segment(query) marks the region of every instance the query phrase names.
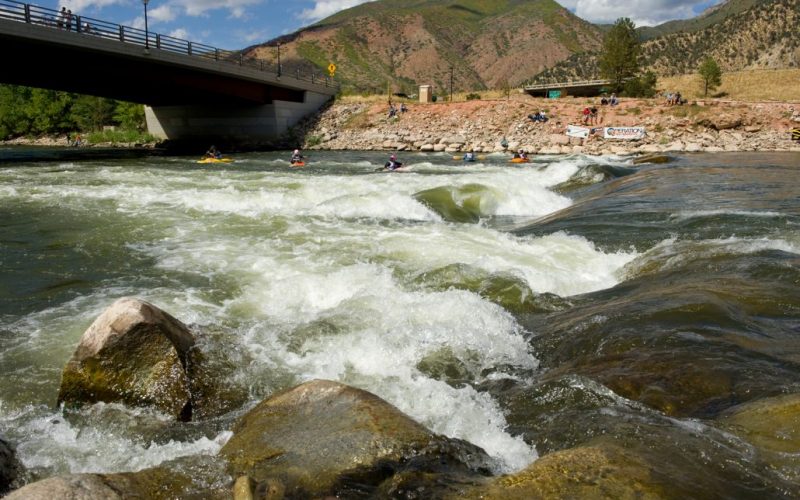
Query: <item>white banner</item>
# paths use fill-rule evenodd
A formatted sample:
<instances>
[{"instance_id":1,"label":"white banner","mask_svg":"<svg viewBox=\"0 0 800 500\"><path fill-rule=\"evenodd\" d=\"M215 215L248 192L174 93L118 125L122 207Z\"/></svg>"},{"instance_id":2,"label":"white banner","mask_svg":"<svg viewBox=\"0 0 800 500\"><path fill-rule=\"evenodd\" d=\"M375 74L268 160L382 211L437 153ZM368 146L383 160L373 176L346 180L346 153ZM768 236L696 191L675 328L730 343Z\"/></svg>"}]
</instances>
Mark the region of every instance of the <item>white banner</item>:
<instances>
[{"instance_id":1,"label":"white banner","mask_svg":"<svg viewBox=\"0 0 800 500\"><path fill-rule=\"evenodd\" d=\"M604 139L611 139L636 140L645 138L646 132L644 127L604 127Z\"/></svg>"},{"instance_id":2,"label":"white banner","mask_svg":"<svg viewBox=\"0 0 800 500\"><path fill-rule=\"evenodd\" d=\"M590 132L589 128L571 125L568 125L567 128L566 135L570 137L582 138L584 139L588 138Z\"/></svg>"}]
</instances>

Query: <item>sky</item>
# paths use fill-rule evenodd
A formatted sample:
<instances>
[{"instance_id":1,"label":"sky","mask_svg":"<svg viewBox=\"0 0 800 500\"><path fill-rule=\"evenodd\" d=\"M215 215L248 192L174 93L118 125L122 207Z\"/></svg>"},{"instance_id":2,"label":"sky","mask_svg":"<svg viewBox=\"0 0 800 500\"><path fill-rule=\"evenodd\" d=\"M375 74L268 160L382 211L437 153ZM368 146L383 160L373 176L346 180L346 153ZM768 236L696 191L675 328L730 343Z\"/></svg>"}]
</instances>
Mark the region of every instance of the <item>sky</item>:
<instances>
[{"instance_id":1,"label":"sky","mask_svg":"<svg viewBox=\"0 0 800 500\"><path fill-rule=\"evenodd\" d=\"M233 50L264 42L299 29L340 11L373 0L149 0L147 7L148 30L224 49ZM582 18L595 23L612 23L620 17L630 17L638 26L655 25L669 20L693 17L720 0L555 0ZM57 10L65 6L78 15L141 28L145 27L143 0L59 0L47 2L26 1Z\"/></svg>"}]
</instances>

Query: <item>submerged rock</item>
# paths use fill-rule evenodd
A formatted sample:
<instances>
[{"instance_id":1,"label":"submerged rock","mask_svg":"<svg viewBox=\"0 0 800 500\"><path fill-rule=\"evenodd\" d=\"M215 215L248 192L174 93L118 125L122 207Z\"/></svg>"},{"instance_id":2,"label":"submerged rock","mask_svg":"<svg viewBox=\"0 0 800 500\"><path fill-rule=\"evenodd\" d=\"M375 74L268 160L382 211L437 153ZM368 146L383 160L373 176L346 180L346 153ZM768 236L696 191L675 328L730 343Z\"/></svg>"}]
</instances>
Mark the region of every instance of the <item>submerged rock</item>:
<instances>
[{"instance_id":1,"label":"submerged rock","mask_svg":"<svg viewBox=\"0 0 800 500\"><path fill-rule=\"evenodd\" d=\"M644 155L633 159L632 163L636 165L648 163L655 163L657 164L668 163L670 160L669 156L665 155L655 154L650 154L648 155Z\"/></svg>"},{"instance_id":2,"label":"submerged rock","mask_svg":"<svg viewBox=\"0 0 800 500\"><path fill-rule=\"evenodd\" d=\"M230 473L235 477L248 476L256 482L256 490L284 488L288 497L314 497L329 494L340 494L346 497L354 491L373 491L397 473L409 470L431 472L440 484L448 482L442 476L470 478L487 474L492 461L482 449L468 443L436 435L388 403L368 392L331 381L316 380L301 385L265 400L243 417L234 427L234 435L220 452L230 461ZM426 487L432 487L433 479Z\"/></svg>"},{"instance_id":3,"label":"submerged rock","mask_svg":"<svg viewBox=\"0 0 800 500\"><path fill-rule=\"evenodd\" d=\"M58 398L58 404L75 405L99 402L121 402L131 406L146 406L156 408L181 420L191 420L192 404L189 379L186 371L189 352L195 344L194 337L183 323L151 304L134 298L121 298L99 316L83 335L77 349L64 369Z\"/></svg>"},{"instance_id":4,"label":"submerged rock","mask_svg":"<svg viewBox=\"0 0 800 500\"><path fill-rule=\"evenodd\" d=\"M0 438L0 496L12 489L16 487L17 480L21 471L21 466L16 457L14 448L7 442Z\"/></svg>"}]
</instances>

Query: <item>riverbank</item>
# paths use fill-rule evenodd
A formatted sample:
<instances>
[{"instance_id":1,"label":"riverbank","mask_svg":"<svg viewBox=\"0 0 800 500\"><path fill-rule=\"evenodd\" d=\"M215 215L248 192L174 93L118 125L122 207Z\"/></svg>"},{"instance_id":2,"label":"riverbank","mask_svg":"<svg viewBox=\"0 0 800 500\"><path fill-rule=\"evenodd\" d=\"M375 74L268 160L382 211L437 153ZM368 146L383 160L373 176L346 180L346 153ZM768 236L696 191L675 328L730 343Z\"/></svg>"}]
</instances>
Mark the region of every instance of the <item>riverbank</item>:
<instances>
[{"instance_id":1,"label":"riverbank","mask_svg":"<svg viewBox=\"0 0 800 500\"><path fill-rule=\"evenodd\" d=\"M408 111L389 119L388 103L344 98L298 126L296 131L306 149L344 150L440 151L457 153L470 150L477 152L500 152L504 150L501 139L506 138L509 150L523 149L529 153L552 154L620 154L678 152L800 151L800 143L791 141L790 129L800 124L800 103L762 102L741 102L721 100L695 100L680 106L668 106L660 99L623 99L618 106L602 106L595 99L575 98L551 100L516 93L507 99L425 104L407 102ZM645 137L639 140L603 139L602 127L644 127ZM586 126L594 131L587 139L566 136L567 125ZM584 125L582 110L594 105L599 109L595 123ZM537 111L544 111L550 119L545 123L534 123L527 116Z\"/></svg>"}]
</instances>

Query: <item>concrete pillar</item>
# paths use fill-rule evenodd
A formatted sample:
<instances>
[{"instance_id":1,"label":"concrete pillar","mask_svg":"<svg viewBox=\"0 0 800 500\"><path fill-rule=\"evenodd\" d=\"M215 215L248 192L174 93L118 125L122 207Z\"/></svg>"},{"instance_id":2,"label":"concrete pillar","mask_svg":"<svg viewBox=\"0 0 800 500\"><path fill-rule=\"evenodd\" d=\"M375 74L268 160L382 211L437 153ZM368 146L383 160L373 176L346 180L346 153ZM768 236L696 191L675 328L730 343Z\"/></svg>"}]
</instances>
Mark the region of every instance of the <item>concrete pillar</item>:
<instances>
[{"instance_id":1,"label":"concrete pillar","mask_svg":"<svg viewBox=\"0 0 800 500\"><path fill-rule=\"evenodd\" d=\"M306 116L317 111L331 96L307 91L303 103L274 100L272 104L248 106L214 105L174 106L145 106L145 112L148 132L159 139L181 141L210 141L216 143L255 145L268 142L278 137Z\"/></svg>"}]
</instances>

